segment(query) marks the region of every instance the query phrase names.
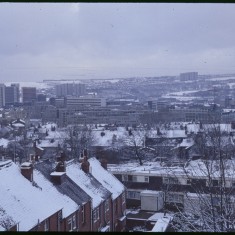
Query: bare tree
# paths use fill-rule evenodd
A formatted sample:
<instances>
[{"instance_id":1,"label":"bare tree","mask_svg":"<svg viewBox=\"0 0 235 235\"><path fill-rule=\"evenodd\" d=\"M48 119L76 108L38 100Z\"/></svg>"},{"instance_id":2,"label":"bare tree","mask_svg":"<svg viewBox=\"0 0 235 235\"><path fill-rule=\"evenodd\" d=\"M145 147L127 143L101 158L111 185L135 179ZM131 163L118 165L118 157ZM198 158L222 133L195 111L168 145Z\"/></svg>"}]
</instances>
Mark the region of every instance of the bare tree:
<instances>
[{"instance_id":1,"label":"bare tree","mask_svg":"<svg viewBox=\"0 0 235 235\"><path fill-rule=\"evenodd\" d=\"M4 228L7 232L8 231L12 228L13 225L14 227L15 223L12 218L13 217L11 217L6 214L5 215L5 211L4 209L0 207L0 226Z\"/></svg>"},{"instance_id":2,"label":"bare tree","mask_svg":"<svg viewBox=\"0 0 235 235\"><path fill-rule=\"evenodd\" d=\"M218 232L226 232L235 230L234 229L235 210L234 212L235 192L234 188L235 184L234 173L235 173L234 150L235 148L231 134L227 131L222 129L220 124L213 124L202 127L199 133L195 137L195 150L201 155L201 159L189 162L183 169L186 179L190 182L190 186L184 188L184 210L179 210L175 217L172 224L177 231L195 231Z\"/></svg>"},{"instance_id":3,"label":"bare tree","mask_svg":"<svg viewBox=\"0 0 235 235\"><path fill-rule=\"evenodd\" d=\"M78 158L81 152L85 149L90 149L94 141L94 135L93 135L91 126L87 125L81 125L83 126L76 125L72 125L74 126L69 126L67 129L67 137L64 142L64 146L61 147L64 148L69 149L69 153L70 153L72 158Z\"/></svg>"}]
</instances>

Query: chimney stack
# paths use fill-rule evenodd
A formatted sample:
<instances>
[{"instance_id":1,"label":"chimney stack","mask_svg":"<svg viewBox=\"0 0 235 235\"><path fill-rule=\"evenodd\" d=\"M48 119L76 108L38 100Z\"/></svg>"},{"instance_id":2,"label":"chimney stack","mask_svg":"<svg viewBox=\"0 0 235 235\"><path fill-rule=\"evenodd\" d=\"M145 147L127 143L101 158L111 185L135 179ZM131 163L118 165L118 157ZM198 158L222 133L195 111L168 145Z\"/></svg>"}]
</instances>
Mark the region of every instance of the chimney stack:
<instances>
[{"instance_id":1,"label":"chimney stack","mask_svg":"<svg viewBox=\"0 0 235 235\"><path fill-rule=\"evenodd\" d=\"M107 170L107 160L105 159L101 159L100 162L102 167Z\"/></svg>"},{"instance_id":2,"label":"chimney stack","mask_svg":"<svg viewBox=\"0 0 235 235\"><path fill-rule=\"evenodd\" d=\"M83 161L81 165L81 169L86 173L89 173L90 164L88 160L87 161L87 156L84 156Z\"/></svg>"},{"instance_id":3,"label":"chimney stack","mask_svg":"<svg viewBox=\"0 0 235 235\"><path fill-rule=\"evenodd\" d=\"M66 177L66 172L55 172L57 171L53 172L50 174L51 178L51 180L54 184L58 185L61 185L64 181Z\"/></svg>"},{"instance_id":4,"label":"chimney stack","mask_svg":"<svg viewBox=\"0 0 235 235\"><path fill-rule=\"evenodd\" d=\"M32 182L33 180L33 167L32 163L28 162L25 162L21 164L21 174L30 181Z\"/></svg>"}]
</instances>

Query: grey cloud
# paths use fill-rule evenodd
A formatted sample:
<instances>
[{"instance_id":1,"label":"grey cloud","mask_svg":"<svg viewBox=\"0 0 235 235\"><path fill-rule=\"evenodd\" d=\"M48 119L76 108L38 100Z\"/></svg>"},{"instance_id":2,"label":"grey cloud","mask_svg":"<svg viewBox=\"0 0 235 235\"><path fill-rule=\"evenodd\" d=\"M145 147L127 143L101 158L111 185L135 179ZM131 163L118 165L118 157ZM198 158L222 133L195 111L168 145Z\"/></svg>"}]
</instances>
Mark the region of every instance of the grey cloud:
<instances>
[{"instance_id":1,"label":"grey cloud","mask_svg":"<svg viewBox=\"0 0 235 235\"><path fill-rule=\"evenodd\" d=\"M169 74L177 74L182 71L198 69L199 73L219 72L226 69L231 71L234 64L235 16L235 4L223 4L145 3L53 3L0 3L0 78L10 80L21 79L25 80L53 78L77 74L86 78L97 76L101 77L138 76L150 76Z\"/></svg>"}]
</instances>

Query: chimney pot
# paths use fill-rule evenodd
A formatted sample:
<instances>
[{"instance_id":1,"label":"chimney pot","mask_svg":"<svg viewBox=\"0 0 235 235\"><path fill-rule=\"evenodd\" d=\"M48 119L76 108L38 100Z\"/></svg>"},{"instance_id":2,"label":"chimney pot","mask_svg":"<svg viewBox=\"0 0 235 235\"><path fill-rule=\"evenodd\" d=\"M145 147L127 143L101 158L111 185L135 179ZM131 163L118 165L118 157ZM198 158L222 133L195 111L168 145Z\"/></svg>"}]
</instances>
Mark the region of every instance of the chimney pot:
<instances>
[{"instance_id":1,"label":"chimney pot","mask_svg":"<svg viewBox=\"0 0 235 235\"><path fill-rule=\"evenodd\" d=\"M87 149L85 149L83 150L84 158L85 156L88 157L88 153Z\"/></svg>"},{"instance_id":2,"label":"chimney pot","mask_svg":"<svg viewBox=\"0 0 235 235\"><path fill-rule=\"evenodd\" d=\"M60 185L64 182L66 175L66 173L64 172L53 172L49 175L51 176L51 181L55 184Z\"/></svg>"},{"instance_id":3,"label":"chimney pot","mask_svg":"<svg viewBox=\"0 0 235 235\"><path fill-rule=\"evenodd\" d=\"M66 172L66 169L65 162L61 161L59 161L56 166L56 167L55 171L58 172Z\"/></svg>"}]
</instances>

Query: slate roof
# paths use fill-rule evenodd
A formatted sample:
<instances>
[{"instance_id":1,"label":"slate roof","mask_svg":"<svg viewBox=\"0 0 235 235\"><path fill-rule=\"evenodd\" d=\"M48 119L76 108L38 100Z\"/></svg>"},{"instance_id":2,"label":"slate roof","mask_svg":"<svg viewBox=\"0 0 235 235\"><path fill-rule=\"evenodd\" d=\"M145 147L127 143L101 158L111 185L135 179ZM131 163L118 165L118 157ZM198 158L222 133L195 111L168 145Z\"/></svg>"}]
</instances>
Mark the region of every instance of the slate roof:
<instances>
[{"instance_id":1,"label":"slate roof","mask_svg":"<svg viewBox=\"0 0 235 235\"><path fill-rule=\"evenodd\" d=\"M92 199L93 203L92 202L93 209L97 207L101 203L105 200L107 200L110 196L111 198L112 193L108 190L96 179L94 177L91 173L85 173L81 168L80 163L75 162L71 162L73 163L69 165L66 170L68 176L89 195ZM97 169L92 169L93 172Z\"/></svg>"},{"instance_id":2,"label":"slate roof","mask_svg":"<svg viewBox=\"0 0 235 235\"><path fill-rule=\"evenodd\" d=\"M60 185L54 185L60 193L67 195L69 197L79 205L82 205L87 202L91 200L91 197L73 181L66 175L62 184ZM54 170L56 165L49 160L47 160L36 164L35 165L34 167L39 171L50 181L51 177L50 175Z\"/></svg>"}]
</instances>

